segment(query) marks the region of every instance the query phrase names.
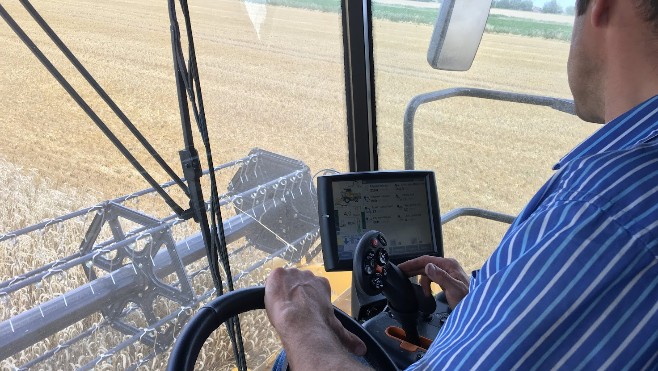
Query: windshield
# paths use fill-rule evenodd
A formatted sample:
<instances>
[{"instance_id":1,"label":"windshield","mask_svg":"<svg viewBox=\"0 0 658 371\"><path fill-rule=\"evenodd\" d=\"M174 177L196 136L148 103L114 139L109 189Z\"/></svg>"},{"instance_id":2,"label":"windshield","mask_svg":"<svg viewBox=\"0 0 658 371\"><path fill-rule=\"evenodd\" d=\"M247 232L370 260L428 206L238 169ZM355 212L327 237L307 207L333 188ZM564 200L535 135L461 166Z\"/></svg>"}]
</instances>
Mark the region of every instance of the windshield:
<instances>
[{"instance_id":1,"label":"windshield","mask_svg":"<svg viewBox=\"0 0 658 371\"><path fill-rule=\"evenodd\" d=\"M432 68L426 58L434 21L440 4L435 2L405 1L374 1L373 6L374 50L380 168L386 169L403 169L410 155L415 169L435 171L442 213L458 208L473 207L516 216L533 194L551 175L553 165L573 147L597 129L597 125L584 123L575 116L550 108L474 97L467 94L442 100L418 100L432 94L456 88L476 88L492 94L499 92L511 92L537 96L572 99L565 73L573 20L573 7L542 12L543 3L529 4L514 2L494 1L479 48L471 69L465 72L440 71ZM464 218L443 227L445 255L457 258L469 270L478 269L497 245L509 225L480 218ZM405 127L413 127L413 147L406 148ZM415 111L410 108L412 99L417 99Z\"/></svg>"},{"instance_id":2,"label":"windshield","mask_svg":"<svg viewBox=\"0 0 658 371\"><path fill-rule=\"evenodd\" d=\"M0 345L1 368L34 368L165 369L171 344L195 310L216 295L196 222L179 218L83 110L21 40L6 18L0 25L1 115L0 176ZM260 285L273 267L298 266L329 278L335 305L350 311L350 272L326 273L323 269L317 218L316 179L319 175L349 171L341 2L337 0L293 0L193 1L188 2L198 67L231 270L221 269L224 281L230 273L237 288ZM459 86L571 99L565 76L572 16L494 8L471 71L461 73L433 70L427 62L427 49L440 4L432 1L372 1L378 156L380 169L405 169L405 111L412 97ZM418 106L413 122L413 168L435 171L442 213L460 207L476 207L514 216L551 173L552 164L595 129L569 114L545 107L459 96ZM178 151L184 148L171 47L170 21L166 4L161 1L34 0L32 6L176 174L183 176ZM127 129L121 119L85 81L21 2L3 2L2 6L88 106L180 207L189 208L186 193ZM444 225L444 253L464 261L467 268L476 270L504 233L507 224L476 218L464 218ZM248 367L267 369L281 347L262 310L239 317ZM226 369L236 367L230 339L223 328L207 341L196 367ZM182 37L183 54L189 59L188 38ZM201 179L208 200L208 176ZM177 12L181 25L184 18L179 5Z\"/></svg>"}]
</instances>

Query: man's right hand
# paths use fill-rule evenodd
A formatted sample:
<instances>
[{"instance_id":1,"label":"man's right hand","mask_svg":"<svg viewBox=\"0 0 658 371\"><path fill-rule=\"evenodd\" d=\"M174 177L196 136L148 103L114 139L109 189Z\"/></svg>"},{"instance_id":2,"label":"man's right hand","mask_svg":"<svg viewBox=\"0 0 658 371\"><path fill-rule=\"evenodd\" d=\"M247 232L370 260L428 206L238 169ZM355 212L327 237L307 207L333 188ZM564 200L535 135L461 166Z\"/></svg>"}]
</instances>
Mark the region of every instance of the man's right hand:
<instances>
[{"instance_id":1,"label":"man's right hand","mask_svg":"<svg viewBox=\"0 0 658 371\"><path fill-rule=\"evenodd\" d=\"M267 316L279 335L284 347L291 368L302 370L334 370L338 369L355 370L367 369L349 353L361 356L368 350L362 340L344 328L335 315L331 300L331 291L328 279L313 275L310 271L276 268L268 276L265 286L265 304Z\"/></svg>"},{"instance_id":2,"label":"man's right hand","mask_svg":"<svg viewBox=\"0 0 658 371\"><path fill-rule=\"evenodd\" d=\"M445 293L450 308L454 308L468 293L469 287L469 277L464 271L460 264L454 259L429 256L425 255L402 263L397 267L409 277L420 275L420 283L426 295L431 295L430 283L433 282L437 283Z\"/></svg>"}]
</instances>

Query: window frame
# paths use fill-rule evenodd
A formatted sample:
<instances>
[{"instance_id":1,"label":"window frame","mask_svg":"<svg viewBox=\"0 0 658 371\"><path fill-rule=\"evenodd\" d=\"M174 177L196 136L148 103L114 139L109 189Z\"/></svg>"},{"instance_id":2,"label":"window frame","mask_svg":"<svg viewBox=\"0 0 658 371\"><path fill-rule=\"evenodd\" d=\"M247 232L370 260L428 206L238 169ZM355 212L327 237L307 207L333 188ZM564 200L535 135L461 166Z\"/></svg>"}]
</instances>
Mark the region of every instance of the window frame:
<instances>
[{"instance_id":1,"label":"window frame","mask_svg":"<svg viewBox=\"0 0 658 371\"><path fill-rule=\"evenodd\" d=\"M379 169L378 162L374 70L372 27L372 13L371 0L341 0L341 10L343 37L345 81L349 168L351 172L362 171L374 171Z\"/></svg>"}]
</instances>

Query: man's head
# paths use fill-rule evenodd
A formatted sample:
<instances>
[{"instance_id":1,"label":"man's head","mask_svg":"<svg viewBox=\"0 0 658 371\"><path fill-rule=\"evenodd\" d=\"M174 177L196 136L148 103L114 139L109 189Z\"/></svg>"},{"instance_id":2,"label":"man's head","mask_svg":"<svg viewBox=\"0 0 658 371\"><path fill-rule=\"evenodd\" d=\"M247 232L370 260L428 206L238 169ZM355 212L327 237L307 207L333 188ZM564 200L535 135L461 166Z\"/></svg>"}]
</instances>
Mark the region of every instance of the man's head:
<instances>
[{"instance_id":1,"label":"man's head","mask_svg":"<svg viewBox=\"0 0 658 371\"><path fill-rule=\"evenodd\" d=\"M658 0L576 0L577 15L575 19L568 68L569 82L575 102L578 116L587 121L601 123L609 121L644 100L658 93L658 87L655 80L658 75Z\"/></svg>"}]
</instances>

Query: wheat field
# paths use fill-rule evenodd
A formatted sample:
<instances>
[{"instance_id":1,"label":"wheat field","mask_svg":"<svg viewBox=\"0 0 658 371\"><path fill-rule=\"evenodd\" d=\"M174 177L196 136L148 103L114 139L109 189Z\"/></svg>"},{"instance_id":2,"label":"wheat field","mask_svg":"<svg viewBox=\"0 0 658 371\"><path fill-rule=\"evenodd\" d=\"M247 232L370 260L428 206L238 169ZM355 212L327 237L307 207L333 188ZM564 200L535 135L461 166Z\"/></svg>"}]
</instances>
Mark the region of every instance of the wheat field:
<instances>
[{"instance_id":1,"label":"wheat field","mask_svg":"<svg viewBox=\"0 0 658 371\"><path fill-rule=\"evenodd\" d=\"M243 1L190 1L196 49L215 165L244 157L254 146L304 161L313 174L326 168L348 171L342 45L339 14L270 6L252 22ZM100 132L5 23L0 23L0 105L3 113L0 117L0 234L148 187L141 177ZM421 106L415 120L415 168L436 171L442 212L468 205L515 215L550 174L553 163L598 127L552 109L468 98L456 98ZM167 9L164 1L33 0L36 8L176 172L181 173L177 151L183 148L173 71ZM507 35L485 34L472 70L461 73L432 70L424 57L432 30L430 26L376 20L374 24L374 47L379 161L382 169L404 168L402 124L404 110L409 99L421 93L460 86L502 90L570 98L565 69L569 43ZM1 3L55 65L161 183L168 179L71 67L16 0ZM467 270L478 269L505 232L504 224L465 217L444 225L445 254L461 260ZM17 274L9 246L0 245L0 281L5 281ZM41 251L44 260L58 259L58 252ZM215 365L213 355L204 353L202 365ZM220 192L225 189L230 175L220 178ZM33 270L43 260L35 258Z\"/></svg>"}]
</instances>

